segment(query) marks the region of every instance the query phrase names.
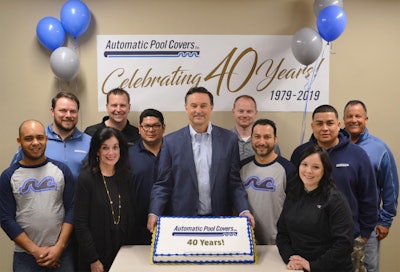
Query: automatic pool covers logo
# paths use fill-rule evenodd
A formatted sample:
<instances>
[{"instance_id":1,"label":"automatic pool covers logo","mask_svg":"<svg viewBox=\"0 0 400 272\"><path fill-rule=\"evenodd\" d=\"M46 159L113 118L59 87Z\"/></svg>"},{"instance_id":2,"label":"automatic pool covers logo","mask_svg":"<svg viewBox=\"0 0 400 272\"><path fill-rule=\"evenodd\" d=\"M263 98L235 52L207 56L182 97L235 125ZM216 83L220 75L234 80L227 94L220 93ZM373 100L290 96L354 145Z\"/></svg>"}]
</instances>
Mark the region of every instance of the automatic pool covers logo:
<instances>
[{"instance_id":1,"label":"automatic pool covers logo","mask_svg":"<svg viewBox=\"0 0 400 272\"><path fill-rule=\"evenodd\" d=\"M194 57L196 58L200 56L200 47L193 41L178 41L173 39L169 40L168 39L162 40L152 39L150 40L124 41L117 40L115 41L109 40L105 46L104 57L109 58L172 58L187 57L191 58Z\"/></svg>"}]
</instances>

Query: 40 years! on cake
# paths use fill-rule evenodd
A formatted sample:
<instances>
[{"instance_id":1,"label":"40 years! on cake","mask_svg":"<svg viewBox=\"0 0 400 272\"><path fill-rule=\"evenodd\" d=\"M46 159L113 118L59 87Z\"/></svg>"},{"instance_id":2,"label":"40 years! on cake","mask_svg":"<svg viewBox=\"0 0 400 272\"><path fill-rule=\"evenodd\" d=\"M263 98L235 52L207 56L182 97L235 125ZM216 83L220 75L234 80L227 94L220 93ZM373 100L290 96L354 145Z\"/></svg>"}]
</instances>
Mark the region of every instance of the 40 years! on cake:
<instances>
[{"instance_id":1,"label":"40 years! on cake","mask_svg":"<svg viewBox=\"0 0 400 272\"><path fill-rule=\"evenodd\" d=\"M157 227L153 237L151 262L156 263L255 263L255 247L253 239L253 233L247 217L165 217L161 216L158 220Z\"/></svg>"}]
</instances>

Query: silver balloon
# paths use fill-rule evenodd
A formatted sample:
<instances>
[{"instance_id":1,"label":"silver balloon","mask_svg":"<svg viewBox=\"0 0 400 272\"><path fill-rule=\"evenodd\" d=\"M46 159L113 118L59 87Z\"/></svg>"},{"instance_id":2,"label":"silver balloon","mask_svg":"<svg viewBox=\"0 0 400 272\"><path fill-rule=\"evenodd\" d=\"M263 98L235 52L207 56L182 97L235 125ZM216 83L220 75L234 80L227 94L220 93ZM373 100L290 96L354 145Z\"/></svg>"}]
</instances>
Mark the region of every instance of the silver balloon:
<instances>
[{"instance_id":1,"label":"silver balloon","mask_svg":"<svg viewBox=\"0 0 400 272\"><path fill-rule=\"evenodd\" d=\"M313 7L315 15L318 16L321 10L325 8L326 7L334 5L334 6L338 6L342 8L343 8L343 0L315 0L314 3Z\"/></svg>"},{"instance_id":2,"label":"silver balloon","mask_svg":"<svg viewBox=\"0 0 400 272\"><path fill-rule=\"evenodd\" d=\"M76 53L71 49L67 47L60 47L53 51L50 57L50 65L53 72L57 77L64 80L69 81L73 80L78 75L80 63L79 59Z\"/></svg>"},{"instance_id":3,"label":"silver balloon","mask_svg":"<svg viewBox=\"0 0 400 272\"><path fill-rule=\"evenodd\" d=\"M315 61L319 56L321 54L323 41L319 34L313 28L306 27L297 31L294 35L292 41L291 47L293 54L298 61L303 64L307 66Z\"/></svg>"}]
</instances>

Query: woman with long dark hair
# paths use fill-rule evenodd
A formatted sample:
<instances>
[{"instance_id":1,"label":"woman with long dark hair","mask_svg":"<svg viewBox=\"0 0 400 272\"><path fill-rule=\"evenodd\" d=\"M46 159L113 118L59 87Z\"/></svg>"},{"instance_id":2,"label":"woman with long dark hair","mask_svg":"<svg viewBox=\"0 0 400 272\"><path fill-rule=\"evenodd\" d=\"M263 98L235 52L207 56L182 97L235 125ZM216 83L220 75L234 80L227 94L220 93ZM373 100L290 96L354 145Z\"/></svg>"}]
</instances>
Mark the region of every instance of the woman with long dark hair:
<instances>
[{"instance_id":1,"label":"woman with long dark hair","mask_svg":"<svg viewBox=\"0 0 400 272\"><path fill-rule=\"evenodd\" d=\"M128 145L122 133L114 128L105 127L98 130L92 137L88 156L85 161L78 179L76 188L74 209L75 219L75 230L79 246L79 271L108 271L121 245L133 243L134 227L134 195L131 187L128 157Z\"/></svg>"},{"instance_id":2,"label":"woman with long dark hair","mask_svg":"<svg viewBox=\"0 0 400 272\"><path fill-rule=\"evenodd\" d=\"M289 269L309 271L329 271L342 272L353 271L351 256L353 248L353 224L351 212L346 197L336 188L334 180L331 176L332 168L328 153L322 148L316 145L305 148L300 157L297 175L294 181L294 186L285 199L284 206L277 225L278 231L276 242L281 256Z\"/></svg>"}]
</instances>

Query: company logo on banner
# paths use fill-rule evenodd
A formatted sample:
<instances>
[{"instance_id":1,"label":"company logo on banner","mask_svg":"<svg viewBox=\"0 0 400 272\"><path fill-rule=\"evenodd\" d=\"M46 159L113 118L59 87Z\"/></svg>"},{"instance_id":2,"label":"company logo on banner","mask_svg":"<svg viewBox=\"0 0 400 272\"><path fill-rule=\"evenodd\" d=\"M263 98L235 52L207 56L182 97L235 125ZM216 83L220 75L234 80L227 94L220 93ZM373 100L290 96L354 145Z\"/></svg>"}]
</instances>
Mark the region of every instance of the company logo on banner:
<instances>
[{"instance_id":1,"label":"company logo on banner","mask_svg":"<svg viewBox=\"0 0 400 272\"><path fill-rule=\"evenodd\" d=\"M98 111L105 111L106 93L113 88L120 87L129 92L131 97L132 110L141 111L147 108L155 108L162 111L184 111L184 97L189 88L201 85L214 94L214 111L231 111L235 97L245 94L252 96L256 99L259 111L304 111L305 105L309 112L319 105L328 103L329 95L329 54L317 60L315 64L307 67L297 62L291 51L292 36L230 35L97 35L98 86ZM311 79L314 69L317 73L307 96L306 86Z\"/></svg>"}]
</instances>

